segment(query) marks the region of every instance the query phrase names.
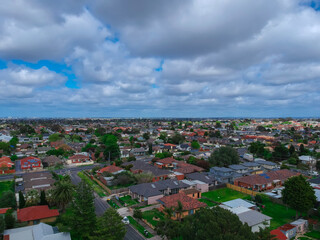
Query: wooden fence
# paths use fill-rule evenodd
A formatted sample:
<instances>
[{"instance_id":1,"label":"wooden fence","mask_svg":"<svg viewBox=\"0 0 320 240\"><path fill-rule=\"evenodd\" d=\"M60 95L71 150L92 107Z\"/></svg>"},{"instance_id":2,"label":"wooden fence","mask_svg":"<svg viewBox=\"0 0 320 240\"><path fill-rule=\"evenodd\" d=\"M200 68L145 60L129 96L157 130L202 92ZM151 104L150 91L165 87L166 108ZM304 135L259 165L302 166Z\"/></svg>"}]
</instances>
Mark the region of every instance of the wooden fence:
<instances>
[{"instance_id":1,"label":"wooden fence","mask_svg":"<svg viewBox=\"0 0 320 240\"><path fill-rule=\"evenodd\" d=\"M250 195L255 196L260 193L258 192L257 192L244 188L237 186L236 186L232 184L227 183L227 188L229 188L237 191L240 192Z\"/></svg>"}]
</instances>

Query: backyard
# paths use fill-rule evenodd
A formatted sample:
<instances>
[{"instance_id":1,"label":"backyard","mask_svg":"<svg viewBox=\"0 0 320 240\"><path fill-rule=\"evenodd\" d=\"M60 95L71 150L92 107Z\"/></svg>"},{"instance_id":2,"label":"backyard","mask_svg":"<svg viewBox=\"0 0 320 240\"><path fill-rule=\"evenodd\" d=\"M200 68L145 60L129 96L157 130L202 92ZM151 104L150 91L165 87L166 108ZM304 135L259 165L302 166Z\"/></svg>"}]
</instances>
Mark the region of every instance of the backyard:
<instances>
[{"instance_id":1,"label":"backyard","mask_svg":"<svg viewBox=\"0 0 320 240\"><path fill-rule=\"evenodd\" d=\"M2 181L4 182L0 182L0 197L2 196L3 192L9 191L10 190L14 192L14 181Z\"/></svg>"},{"instance_id":2,"label":"backyard","mask_svg":"<svg viewBox=\"0 0 320 240\"><path fill-rule=\"evenodd\" d=\"M275 229L287 223L289 223L295 220L296 212L295 210L285 206L276 203L270 202L272 201L268 198L263 197L263 202L264 208L262 208L262 213L272 218L270 226L271 229Z\"/></svg>"},{"instance_id":3,"label":"backyard","mask_svg":"<svg viewBox=\"0 0 320 240\"><path fill-rule=\"evenodd\" d=\"M164 219L164 214L156 209L154 209L152 210L146 211L142 213L142 217L151 224L155 227L156 227L159 221Z\"/></svg>"},{"instance_id":4,"label":"backyard","mask_svg":"<svg viewBox=\"0 0 320 240\"><path fill-rule=\"evenodd\" d=\"M208 207L212 207L217 205L217 203L215 203L207 199L203 198L204 199L197 199L201 202L206 203Z\"/></svg>"},{"instance_id":5,"label":"backyard","mask_svg":"<svg viewBox=\"0 0 320 240\"><path fill-rule=\"evenodd\" d=\"M236 191L232 189L226 188L222 188L217 190L207 192L202 194L202 198L207 198L216 202L225 202L230 200L239 199L237 198L246 199L251 199L251 197L249 195ZM205 203L207 203L206 201Z\"/></svg>"}]
</instances>

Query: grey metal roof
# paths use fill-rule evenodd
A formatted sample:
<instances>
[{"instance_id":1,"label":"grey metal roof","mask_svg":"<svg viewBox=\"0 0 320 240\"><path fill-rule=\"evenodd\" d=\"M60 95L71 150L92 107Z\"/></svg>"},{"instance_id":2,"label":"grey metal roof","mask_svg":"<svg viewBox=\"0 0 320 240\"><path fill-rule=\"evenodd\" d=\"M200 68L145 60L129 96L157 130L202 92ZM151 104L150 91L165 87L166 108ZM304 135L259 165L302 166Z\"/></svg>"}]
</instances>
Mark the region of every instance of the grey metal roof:
<instances>
[{"instance_id":1,"label":"grey metal roof","mask_svg":"<svg viewBox=\"0 0 320 240\"><path fill-rule=\"evenodd\" d=\"M246 223L250 226L249 227L265 222L263 221L271 220L272 218L257 211L253 210L251 210L238 214L238 216L239 218L242 223Z\"/></svg>"},{"instance_id":2,"label":"grey metal roof","mask_svg":"<svg viewBox=\"0 0 320 240\"><path fill-rule=\"evenodd\" d=\"M196 172L195 173L187 174L186 177L193 180L199 180L208 184L212 184L215 183L215 179L212 175L210 176L204 173Z\"/></svg>"},{"instance_id":3,"label":"grey metal roof","mask_svg":"<svg viewBox=\"0 0 320 240\"><path fill-rule=\"evenodd\" d=\"M245 170L248 168L244 166L239 164L240 165L231 165L227 166L231 169L236 170Z\"/></svg>"}]
</instances>

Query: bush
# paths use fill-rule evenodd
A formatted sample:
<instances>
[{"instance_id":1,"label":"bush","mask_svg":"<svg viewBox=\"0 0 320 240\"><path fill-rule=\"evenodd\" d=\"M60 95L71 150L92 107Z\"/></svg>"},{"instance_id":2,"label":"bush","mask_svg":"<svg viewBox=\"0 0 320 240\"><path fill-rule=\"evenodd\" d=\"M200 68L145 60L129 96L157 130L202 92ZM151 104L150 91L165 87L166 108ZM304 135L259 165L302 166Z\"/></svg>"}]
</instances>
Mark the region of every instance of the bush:
<instances>
[{"instance_id":1,"label":"bush","mask_svg":"<svg viewBox=\"0 0 320 240\"><path fill-rule=\"evenodd\" d=\"M142 219L142 211L139 209L134 209L133 217L137 218L138 219Z\"/></svg>"}]
</instances>

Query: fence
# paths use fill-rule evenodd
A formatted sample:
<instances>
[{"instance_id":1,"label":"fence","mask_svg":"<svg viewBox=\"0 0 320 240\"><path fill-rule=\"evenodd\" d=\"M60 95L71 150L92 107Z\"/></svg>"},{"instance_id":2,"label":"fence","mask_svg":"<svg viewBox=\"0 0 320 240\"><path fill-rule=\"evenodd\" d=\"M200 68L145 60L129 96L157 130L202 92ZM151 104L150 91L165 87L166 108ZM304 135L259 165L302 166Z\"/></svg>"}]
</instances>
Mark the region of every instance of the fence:
<instances>
[{"instance_id":1,"label":"fence","mask_svg":"<svg viewBox=\"0 0 320 240\"><path fill-rule=\"evenodd\" d=\"M236 186L232 184L227 183L227 188L229 188L237 191L240 192L250 195L255 196L258 194L259 194L259 193L248 189L237 186Z\"/></svg>"}]
</instances>

